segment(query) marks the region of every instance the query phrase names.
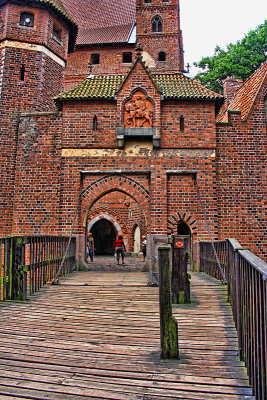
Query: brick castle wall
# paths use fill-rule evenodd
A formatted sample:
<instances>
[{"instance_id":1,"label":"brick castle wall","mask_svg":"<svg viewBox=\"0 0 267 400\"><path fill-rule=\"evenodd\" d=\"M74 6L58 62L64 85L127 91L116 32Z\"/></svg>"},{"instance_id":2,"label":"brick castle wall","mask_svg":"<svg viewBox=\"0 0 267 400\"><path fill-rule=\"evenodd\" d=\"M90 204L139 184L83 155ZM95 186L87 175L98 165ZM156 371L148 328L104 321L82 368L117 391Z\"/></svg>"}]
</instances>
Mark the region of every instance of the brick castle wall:
<instances>
[{"instance_id":1,"label":"brick castle wall","mask_svg":"<svg viewBox=\"0 0 267 400\"><path fill-rule=\"evenodd\" d=\"M262 258L267 259L267 239L266 212L267 207L266 198L266 183L267 179L266 160L266 147L267 143L264 104L267 89L265 83L260 92L247 122L241 121L241 115L237 113L230 113L231 124L218 124L217 129L217 182L218 204L219 234L220 238L234 237L244 246L248 246L250 250Z\"/></svg>"}]
</instances>

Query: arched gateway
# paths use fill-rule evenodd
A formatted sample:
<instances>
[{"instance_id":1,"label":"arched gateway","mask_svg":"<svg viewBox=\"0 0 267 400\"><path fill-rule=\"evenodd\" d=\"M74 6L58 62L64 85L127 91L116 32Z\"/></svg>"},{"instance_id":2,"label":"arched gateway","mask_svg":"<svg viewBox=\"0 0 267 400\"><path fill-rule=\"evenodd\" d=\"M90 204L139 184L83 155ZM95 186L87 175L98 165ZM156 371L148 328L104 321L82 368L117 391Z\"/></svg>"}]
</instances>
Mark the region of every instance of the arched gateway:
<instances>
[{"instance_id":1,"label":"arched gateway","mask_svg":"<svg viewBox=\"0 0 267 400\"><path fill-rule=\"evenodd\" d=\"M139 224L143 234L147 234L150 219L149 216L149 193L145 186L136 180L127 176L115 175L102 177L90 183L82 192L81 211L81 221L88 234L89 230L93 235L95 242L96 254L103 255L109 255L113 253L113 247L115 239L120 234L124 235L124 239L128 252L137 252L136 245L136 241L132 227L138 223Z\"/></svg>"}]
</instances>

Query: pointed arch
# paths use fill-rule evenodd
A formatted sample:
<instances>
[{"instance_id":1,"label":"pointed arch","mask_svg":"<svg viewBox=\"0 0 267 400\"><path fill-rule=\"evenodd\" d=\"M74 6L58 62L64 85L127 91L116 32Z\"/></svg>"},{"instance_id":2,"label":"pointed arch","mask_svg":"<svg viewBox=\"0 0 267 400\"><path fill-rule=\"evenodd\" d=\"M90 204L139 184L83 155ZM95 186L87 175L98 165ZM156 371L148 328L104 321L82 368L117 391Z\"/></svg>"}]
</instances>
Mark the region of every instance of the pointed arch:
<instances>
[{"instance_id":1,"label":"pointed arch","mask_svg":"<svg viewBox=\"0 0 267 400\"><path fill-rule=\"evenodd\" d=\"M163 23L162 18L158 15L157 15L152 18L152 32L155 33L161 33L163 30Z\"/></svg>"},{"instance_id":2,"label":"pointed arch","mask_svg":"<svg viewBox=\"0 0 267 400\"><path fill-rule=\"evenodd\" d=\"M178 212L169 217L169 218L167 222L167 228L168 234L176 233L177 225L181 224L179 223L184 223L188 226L192 233L192 235L196 235L197 233L197 223L195 217L186 212L182 213Z\"/></svg>"},{"instance_id":3,"label":"pointed arch","mask_svg":"<svg viewBox=\"0 0 267 400\"><path fill-rule=\"evenodd\" d=\"M89 184L82 192L81 199L81 215L83 227L86 227L87 221L88 216L93 205L102 197L108 193L115 191L119 191L126 194L134 199L139 205L144 215L145 220L147 225L149 220L149 201L150 197L149 192L142 184L134 179L127 176L123 176L118 174L119 175L106 175L99 178Z\"/></svg>"}]
</instances>

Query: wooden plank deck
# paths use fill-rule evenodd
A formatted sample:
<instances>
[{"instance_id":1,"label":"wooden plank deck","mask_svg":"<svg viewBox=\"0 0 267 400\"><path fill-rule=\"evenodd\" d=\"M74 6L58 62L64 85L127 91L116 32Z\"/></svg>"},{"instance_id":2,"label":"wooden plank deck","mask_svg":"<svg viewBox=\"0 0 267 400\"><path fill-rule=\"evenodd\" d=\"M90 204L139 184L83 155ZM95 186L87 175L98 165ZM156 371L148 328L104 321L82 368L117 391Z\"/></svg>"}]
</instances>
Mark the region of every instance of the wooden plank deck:
<instances>
[{"instance_id":1,"label":"wooden plank deck","mask_svg":"<svg viewBox=\"0 0 267 400\"><path fill-rule=\"evenodd\" d=\"M59 286L48 286L26 303L5 303L0 305L0 400L17 399L81 400L90 399L139 400L163 400L182 399L215 400L254 399L247 377L244 365L237 357L237 340L230 309L226 302L226 289L214 280L200 274L192 273L192 290L193 304L174 307L174 314L179 322L179 336L181 359L176 361L160 361L160 344L158 305L158 288L147 286L147 276L140 272L86 272L76 273L62 281Z\"/></svg>"}]
</instances>

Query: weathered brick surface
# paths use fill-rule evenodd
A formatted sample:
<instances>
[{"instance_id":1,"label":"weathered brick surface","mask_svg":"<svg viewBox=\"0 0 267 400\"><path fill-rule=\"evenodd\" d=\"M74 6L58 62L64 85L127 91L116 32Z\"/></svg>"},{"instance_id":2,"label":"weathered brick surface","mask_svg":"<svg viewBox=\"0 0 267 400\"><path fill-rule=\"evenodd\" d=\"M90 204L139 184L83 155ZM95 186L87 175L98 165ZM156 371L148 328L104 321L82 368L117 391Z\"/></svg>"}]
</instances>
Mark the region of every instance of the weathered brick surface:
<instances>
[{"instance_id":1,"label":"weathered brick surface","mask_svg":"<svg viewBox=\"0 0 267 400\"><path fill-rule=\"evenodd\" d=\"M65 88L67 90L79 83L89 75L89 67L88 65L91 61L91 54L98 53L100 54L100 63L93 65L92 74L96 75L105 74L126 74L132 66L132 63L123 63L123 52L132 52L132 59L135 59L135 44L130 45L104 46L93 46L77 47L74 53L71 53L68 58L68 62L66 71Z\"/></svg>"},{"instance_id":2,"label":"weathered brick surface","mask_svg":"<svg viewBox=\"0 0 267 400\"><path fill-rule=\"evenodd\" d=\"M19 116L21 112L35 112L56 110L53 97L63 90L64 70L64 59L66 59L68 44L68 30L64 23L54 16L53 12L49 11L44 8L29 7L18 3L12 2L0 7L0 108L1 124L0 129L1 141L0 164L1 183L0 210L2 221L0 228L0 235L8 234L17 230L12 221L13 209L17 205L13 202L16 197L15 184L18 145L20 145L19 124ZM21 12L29 12L34 14L34 27L24 27L19 24ZM56 42L52 37L54 22L62 31L62 44ZM24 67L24 75L22 78L21 71ZM29 185L29 192L32 190Z\"/></svg>"},{"instance_id":3,"label":"weathered brick surface","mask_svg":"<svg viewBox=\"0 0 267 400\"><path fill-rule=\"evenodd\" d=\"M81 102L67 101L64 107L64 113L62 139L63 139L64 147L69 148L95 147L97 148L116 147L116 102L106 101L95 101ZM97 116L97 131L93 131L93 124L94 116Z\"/></svg>"},{"instance_id":4,"label":"weathered brick surface","mask_svg":"<svg viewBox=\"0 0 267 400\"><path fill-rule=\"evenodd\" d=\"M173 101L166 101L162 103L161 110L162 117L161 132L161 147L190 148L194 147L199 148L216 148L216 142L215 111L214 103L205 101L180 101L175 102ZM181 129L180 117L184 117L184 129Z\"/></svg>"},{"instance_id":5,"label":"weathered brick surface","mask_svg":"<svg viewBox=\"0 0 267 400\"><path fill-rule=\"evenodd\" d=\"M217 178L219 233L219 238L230 237L235 237L242 245L247 246L254 252L263 258L267 259L267 231L266 220L267 210L266 197L267 193L266 186L267 177L266 162L266 150L267 146L266 127L264 107L264 99L266 95L267 87L267 81L262 88L247 122L241 121L241 115L237 113L230 113L231 124L219 124L217 128Z\"/></svg>"},{"instance_id":6,"label":"weathered brick surface","mask_svg":"<svg viewBox=\"0 0 267 400\"><path fill-rule=\"evenodd\" d=\"M150 3L145 4L143 0L139 0L137 3L136 19L137 27L137 43L141 43L144 51L148 53L154 60L154 65L153 67L155 71L182 71L183 67L183 54L182 35L180 29L180 24L179 5L177 0L171 0L168 2L164 3L160 0L154 0ZM162 20L162 32L152 32L152 18L158 15ZM166 52L166 62L158 62L158 53L162 51Z\"/></svg>"},{"instance_id":7,"label":"weathered brick surface","mask_svg":"<svg viewBox=\"0 0 267 400\"><path fill-rule=\"evenodd\" d=\"M62 233L59 229L59 217L60 181L60 158L61 134L62 127L60 114L56 114L49 116L41 115L37 117L22 117L19 132L19 142L17 152L17 156L15 180L15 191L13 217L13 228L12 233L16 235L31 234L57 234Z\"/></svg>"},{"instance_id":8,"label":"weathered brick surface","mask_svg":"<svg viewBox=\"0 0 267 400\"><path fill-rule=\"evenodd\" d=\"M11 40L42 45L43 45L63 59L66 59L68 47L68 36L69 32L67 27L64 22L60 21L49 9L49 11L43 8L24 6L20 4L10 3L0 8L0 40ZM23 26L19 25L21 12L28 12L34 15L34 26L32 27ZM52 36L54 23L61 31L61 43L57 42Z\"/></svg>"}]
</instances>

